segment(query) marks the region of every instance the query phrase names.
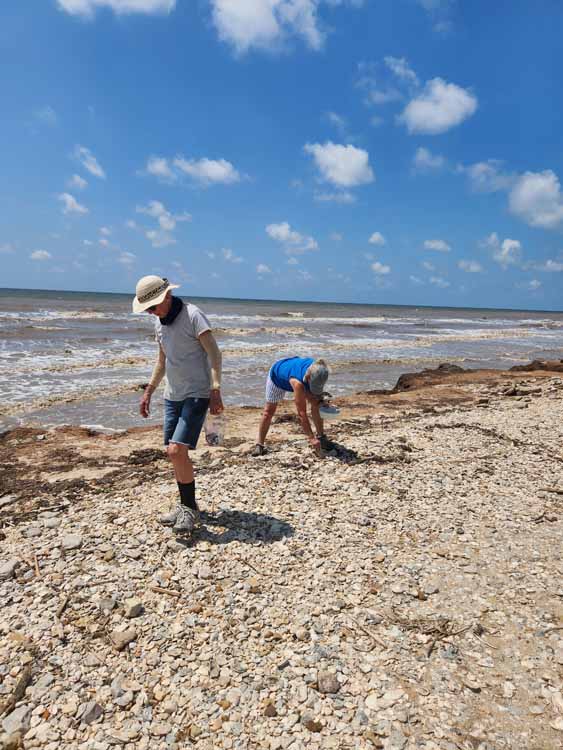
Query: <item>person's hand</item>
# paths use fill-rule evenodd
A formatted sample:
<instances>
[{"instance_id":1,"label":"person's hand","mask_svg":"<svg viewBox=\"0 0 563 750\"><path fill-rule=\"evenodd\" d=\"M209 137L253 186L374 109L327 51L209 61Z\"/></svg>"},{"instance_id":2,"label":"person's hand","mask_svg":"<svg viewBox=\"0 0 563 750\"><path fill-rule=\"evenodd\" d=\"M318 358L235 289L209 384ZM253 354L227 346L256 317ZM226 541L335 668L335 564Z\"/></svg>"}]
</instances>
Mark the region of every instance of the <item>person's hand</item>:
<instances>
[{"instance_id":1,"label":"person's hand","mask_svg":"<svg viewBox=\"0 0 563 750\"><path fill-rule=\"evenodd\" d=\"M309 443L317 455L317 456L321 457L322 455L322 451L320 441L321 440L317 437L312 437L310 438L309 439Z\"/></svg>"},{"instance_id":2,"label":"person's hand","mask_svg":"<svg viewBox=\"0 0 563 750\"><path fill-rule=\"evenodd\" d=\"M220 391L219 389L212 389L210 392L210 397L209 410L212 415L220 414L224 409Z\"/></svg>"},{"instance_id":3,"label":"person's hand","mask_svg":"<svg viewBox=\"0 0 563 750\"><path fill-rule=\"evenodd\" d=\"M150 413L150 407L151 395L152 395L150 391L145 391L145 392L141 400L139 409L141 416L145 418L149 417Z\"/></svg>"}]
</instances>

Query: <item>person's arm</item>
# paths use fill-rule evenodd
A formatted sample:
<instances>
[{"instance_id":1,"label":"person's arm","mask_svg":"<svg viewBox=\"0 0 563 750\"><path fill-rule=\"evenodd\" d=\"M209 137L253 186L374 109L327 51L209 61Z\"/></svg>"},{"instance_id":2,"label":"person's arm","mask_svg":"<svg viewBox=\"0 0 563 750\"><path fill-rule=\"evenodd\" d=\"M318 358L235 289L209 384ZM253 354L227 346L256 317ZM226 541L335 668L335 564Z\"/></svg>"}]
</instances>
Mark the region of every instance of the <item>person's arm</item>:
<instances>
[{"instance_id":1,"label":"person's arm","mask_svg":"<svg viewBox=\"0 0 563 750\"><path fill-rule=\"evenodd\" d=\"M145 389L143 396L140 403L140 414L145 418L149 416L150 412L150 403L152 395L164 377L165 371L165 353L160 344L159 344L156 361L148 384Z\"/></svg>"},{"instance_id":2,"label":"person's arm","mask_svg":"<svg viewBox=\"0 0 563 750\"><path fill-rule=\"evenodd\" d=\"M318 400L314 397L310 397L309 399L311 406L311 414L312 420L315 426L316 431L319 438L324 434L324 426L322 418L319 410L320 404Z\"/></svg>"},{"instance_id":3,"label":"person's arm","mask_svg":"<svg viewBox=\"0 0 563 750\"><path fill-rule=\"evenodd\" d=\"M297 380L291 377L290 382L293 388L294 394L294 399L297 412L302 428L308 439L309 443L314 450L320 455L320 440L313 432L307 413L307 399L304 384Z\"/></svg>"},{"instance_id":4,"label":"person's arm","mask_svg":"<svg viewBox=\"0 0 563 750\"><path fill-rule=\"evenodd\" d=\"M211 377L210 403L209 407L211 414L217 414L223 411L224 407L222 402L221 393L222 357L221 353L214 337L211 331L207 330L199 336L199 340L207 355L210 363Z\"/></svg>"}]
</instances>

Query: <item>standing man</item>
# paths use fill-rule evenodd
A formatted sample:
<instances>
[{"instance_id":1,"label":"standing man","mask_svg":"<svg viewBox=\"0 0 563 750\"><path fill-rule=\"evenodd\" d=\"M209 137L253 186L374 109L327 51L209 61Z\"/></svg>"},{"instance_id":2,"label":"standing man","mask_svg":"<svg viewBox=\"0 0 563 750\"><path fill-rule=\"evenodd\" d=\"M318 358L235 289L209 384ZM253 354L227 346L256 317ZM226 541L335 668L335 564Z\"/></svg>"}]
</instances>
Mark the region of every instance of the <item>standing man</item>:
<instances>
[{"instance_id":1,"label":"standing man","mask_svg":"<svg viewBox=\"0 0 563 750\"><path fill-rule=\"evenodd\" d=\"M265 442L268 431L279 402L283 400L287 392L293 392L297 413L303 430L311 446L320 457L322 450L331 450L334 445L324 436L323 423L319 409L323 399L324 387L329 375L329 370L324 360L298 357L280 359L271 366L266 384L266 402L259 428L258 441L252 453L253 457L266 454ZM310 402L311 416L316 432L314 434L307 412L307 402Z\"/></svg>"},{"instance_id":2,"label":"standing man","mask_svg":"<svg viewBox=\"0 0 563 750\"><path fill-rule=\"evenodd\" d=\"M140 403L140 412L143 417L149 417L151 396L166 374L164 398L164 445L174 468L180 497L179 504L171 513L160 518L160 523L172 527L174 532L191 534L200 516L195 497L194 470L188 450L195 449L208 409L213 415L224 411L220 392L222 359L208 320L199 308L172 295L171 290L179 287L158 276L150 275L138 280L133 306L133 312L147 312L155 317L155 337L158 344L157 359L149 382Z\"/></svg>"}]
</instances>

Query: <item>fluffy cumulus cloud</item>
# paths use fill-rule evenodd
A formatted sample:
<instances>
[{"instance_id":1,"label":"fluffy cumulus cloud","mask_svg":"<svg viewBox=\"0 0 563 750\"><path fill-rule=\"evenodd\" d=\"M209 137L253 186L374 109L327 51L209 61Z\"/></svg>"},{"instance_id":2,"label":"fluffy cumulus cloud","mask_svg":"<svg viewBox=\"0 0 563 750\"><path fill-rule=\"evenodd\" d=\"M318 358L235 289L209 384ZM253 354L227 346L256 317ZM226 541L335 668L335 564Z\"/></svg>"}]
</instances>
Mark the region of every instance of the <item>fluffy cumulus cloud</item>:
<instances>
[{"instance_id":1,"label":"fluffy cumulus cloud","mask_svg":"<svg viewBox=\"0 0 563 750\"><path fill-rule=\"evenodd\" d=\"M215 160L206 158L195 160L187 160L182 157L177 157L174 161L174 165L182 172L201 184L205 185L216 184L232 184L240 181L240 175L231 162L224 159Z\"/></svg>"},{"instance_id":2,"label":"fluffy cumulus cloud","mask_svg":"<svg viewBox=\"0 0 563 750\"><path fill-rule=\"evenodd\" d=\"M403 81L408 85L417 86L419 82L417 75L410 67L406 59L404 58L397 58L390 56L386 56L384 59L385 64L390 71L398 78Z\"/></svg>"},{"instance_id":3,"label":"fluffy cumulus cloud","mask_svg":"<svg viewBox=\"0 0 563 750\"><path fill-rule=\"evenodd\" d=\"M377 275L388 275L391 271L391 266L383 264L378 261L376 261L371 264L371 268L373 272Z\"/></svg>"},{"instance_id":4,"label":"fluffy cumulus cloud","mask_svg":"<svg viewBox=\"0 0 563 750\"><path fill-rule=\"evenodd\" d=\"M145 170L139 173L151 175L164 182L176 182L181 176L186 176L201 185L206 186L214 184L233 184L241 181L241 176L232 163L222 158L217 160L204 157L200 159L187 159L181 155L171 159L159 156L151 156L148 160Z\"/></svg>"},{"instance_id":5,"label":"fluffy cumulus cloud","mask_svg":"<svg viewBox=\"0 0 563 750\"><path fill-rule=\"evenodd\" d=\"M425 240L423 244L424 245L424 249L433 251L442 252L449 252L451 249L450 245L445 241L441 239L434 239L430 240Z\"/></svg>"},{"instance_id":6,"label":"fluffy cumulus cloud","mask_svg":"<svg viewBox=\"0 0 563 750\"><path fill-rule=\"evenodd\" d=\"M372 182L375 178L373 171L369 164L369 155L367 151L351 145L336 144L329 141L324 144L314 143L304 145L304 151L312 156L322 179L338 188L349 188Z\"/></svg>"},{"instance_id":7,"label":"fluffy cumulus cloud","mask_svg":"<svg viewBox=\"0 0 563 750\"><path fill-rule=\"evenodd\" d=\"M479 273L483 271L482 267L477 261L469 260L465 260L461 259L457 264L459 269L465 272L470 273Z\"/></svg>"},{"instance_id":8,"label":"fluffy cumulus cloud","mask_svg":"<svg viewBox=\"0 0 563 750\"><path fill-rule=\"evenodd\" d=\"M102 8L113 10L116 14L125 14L142 13L147 14L170 13L176 7L176 0L57 0L57 4L60 10L64 11L72 15L87 18L92 18L96 10Z\"/></svg>"},{"instance_id":9,"label":"fluffy cumulus cloud","mask_svg":"<svg viewBox=\"0 0 563 750\"><path fill-rule=\"evenodd\" d=\"M52 255L48 251L42 250L35 250L30 254L30 258L35 261L42 261L51 259Z\"/></svg>"},{"instance_id":10,"label":"fluffy cumulus cloud","mask_svg":"<svg viewBox=\"0 0 563 750\"><path fill-rule=\"evenodd\" d=\"M269 266L265 264L261 263L256 266L256 272L260 275L270 274L271 270Z\"/></svg>"},{"instance_id":11,"label":"fluffy cumulus cloud","mask_svg":"<svg viewBox=\"0 0 563 750\"><path fill-rule=\"evenodd\" d=\"M413 160L413 167L416 172L429 172L441 170L445 167L446 161L444 157L438 154L434 154L428 149L424 147L419 147L416 151Z\"/></svg>"},{"instance_id":12,"label":"fluffy cumulus cloud","mask_svg":"<svg viewBox=\"0 0 563 750\"><path fill-rule=\"evenodd\" d=\"M508 238L501 241L496 232L494 232L483 242L484 246L489 248L492 252L493 260L499 264L504 269L511 265L517 265L521 262L522 254L522 247L520 241Z\"/></svg>"},{"instance_id":13,"label":"fluffy cumulus cloud","mask_svg":"<svg viewBox=\"0 0 563 750\"><path fill-rule=\"evenodd\" d=\"M455 84L447 82L440 78L435 78L427 82L423 90L409 102L398 120L405 125L410 134L418 134L435 135L443 133L460 124L475 113L478 105L477 98L470 92Z\"/></svg>"},{"instance_id":14,"label":"fluffy cumulus cloud","mask_svg":"<svg viewBox=\"0 0 563 750\"><path fill-rule=\"evenodd\" d=\"M509 194L509 208L511 213L523 220L531 226L547 229L556 229L563 221L563 197L559 180L556 174L549 169L538 173L526 172L517 179Z\"/></svg>"},{"instance_id":15,"label":"fluffy cumulus cloud","mask_svg":"<svg viewBox=\"0 0 563 750\"><path fill-rule=\"evenodd\" d=\"M313 251L318 250L318 242L311 236L304 235L292 229L288 222L266 225L266 233L274 240L280 243L284 248L286 254L294 256L302 254L308 251Z\"/></svg>"},{"instance_id":16,"label":"fluffy cumulus cloud","mask_svg":"<svg viewBox=\"0 0 563 750\"><path fill-rule=\"evenodd\" d=\"M319 9L323 4L361 6L361 0L211 0L213 22L221 39L231 45L237 54L243 54L254 48L263 50L274 51L281 49L285 41L293 35L302 38L310 49L319 50L323 45L326 35L319 18Z\"/></svg>"},{"instance_id":17,"label":"fluffy cumulus cloud","mask_svg":"<svg viewBox=\"0 0 563 750\"><path fill-rule=\"evenodd\" d=\"M70 214L74 213L79 214L84 214L88 213L88 208L78 202L75 197L68 193L63 193L58 195L58 199L62 204L62 210L64 214Z\"/></svg>"},{"instance_id":18,"label":"fluffy cumulus cloud","mask_svg":"<svg viewBox=\"0 0 563 750\"><path fill-rule=\"evenodd\" d=\"M368 241L371 244L379 246L383 246L387 243L385 239L381 232L375 231L377 232L373 232Z\"/></svg>"},{"instance_id":19,"label":"fluffy cumulus cloud","mask_svg":"<svg viewBox=\"0 0 563 750\"><path fill-rule=\"evenodd\" d=\"M144 232L146 236L154 247L164 247L176 243L176 240L172 233L175 229L178 222L191 221L191 215L187 213L179 214L173 214L159 201L152 200L145 206L136 206L137 213L144 214L156 220L158 225L156 229L149 229Z\"/></svg>"},{"instance_id":20,"label":"fluffy cumulus cloud","mask_svg":"<svg viewBox=\"0 0 563 750\"><path fill-rule=\"evenodd\" d=\"M77 144L74 150L74 156L90 174L101 179L105 179L106 175L105 172L98 162L96 158L88 148Z\"/></svg>"}]
</instances>

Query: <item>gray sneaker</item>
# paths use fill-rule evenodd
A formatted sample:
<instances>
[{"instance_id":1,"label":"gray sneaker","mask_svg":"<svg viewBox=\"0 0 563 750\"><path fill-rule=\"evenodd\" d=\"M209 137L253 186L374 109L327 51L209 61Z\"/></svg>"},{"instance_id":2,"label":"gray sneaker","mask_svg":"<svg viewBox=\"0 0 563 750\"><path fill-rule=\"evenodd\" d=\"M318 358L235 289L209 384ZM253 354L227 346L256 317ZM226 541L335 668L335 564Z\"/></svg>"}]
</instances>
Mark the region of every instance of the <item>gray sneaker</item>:
<instances>
[{"instance_id":1,"label":"gray sneaker","mask_svg":"<svg viewBox=\"0 0 563 750\"><path fill-rule=\"evenodd\" d=\"M182 507L181 505L177 505L171 512L160 516L158 520L160 524L169 527L173 527L179 514Z\"/></svg>"},{"instance_id":2,"label":"gray sneaker","mask_svg":"<svg viewBox=\"0 0 563 750\"><path fill-rule=\"evenodd\" d=\"M199 522L199 512L196 511L188 507L180 505L174 525L172 530L176 533L191 534L196 526Z\"/></svg>"}]
</instances>

